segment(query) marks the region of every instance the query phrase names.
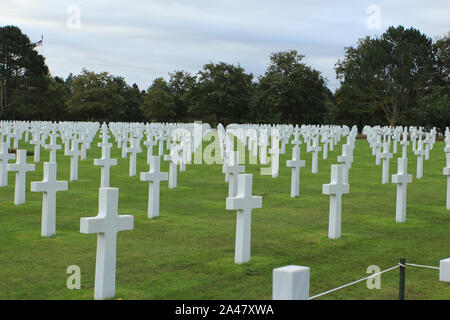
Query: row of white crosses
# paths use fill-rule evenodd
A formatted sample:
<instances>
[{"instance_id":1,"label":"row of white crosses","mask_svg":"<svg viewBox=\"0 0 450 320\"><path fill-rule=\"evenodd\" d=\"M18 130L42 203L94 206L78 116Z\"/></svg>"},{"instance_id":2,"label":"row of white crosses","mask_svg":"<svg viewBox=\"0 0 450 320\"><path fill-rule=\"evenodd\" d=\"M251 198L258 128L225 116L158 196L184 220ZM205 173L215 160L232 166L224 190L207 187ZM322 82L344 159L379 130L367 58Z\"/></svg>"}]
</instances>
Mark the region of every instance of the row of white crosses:
<instances>
[{"instance_id":1,"label":"row of white crosses","mask_svg":"<svg viewBox=\"0 0 450 320\"><path fill-rule=\"evenodd\" d=\"M446 167L443 168L443 174L448 177L447 178L447 186L446 205L446 209L450 211L450 131L448 127L446 128L445 139L445 146L444 151L446 154Z\"/></svg>"},{"instance_id":2,"label":"row of white crosses","mask_svg":"<svg viewBox=\"0 0 450 320\"><path fill-rule=\"evenodd\" d=\"M116 236L118 231L132 229L133 223L133 216L118 217L117 213L118 201L118 188L109 188L109 167L118 163L109 157L111 145L108 141L108 130L104 123L101 134L102 142L98 144L102 149L102 158L94 160L94 165L102 165L101 186L99 192L99 213L97 217L91 218L81 218L80 231L84 233L98 233L98 240L96 270L95 291L94 295L95 299L102 299L113 297L115 293ZM51 141L47 148L50 152L51 162L44 163L44 181L31 183L31 192L43 192L42 220L41 235L49 237L55 233L56 217L56 192L68 189L68 182L56 180L57 167L56 158L56 150L61 148L56 143L57 134L55 126L51 135ZM19 204L25 201L26 172L34 170L36 165L26 163L26 150L17 150L17 160L15 164L7 164L8 159L13 159L14 155L8 153L8 144L2 140L1 146L2 154L2 164L6 164L6 169L10 171L16 171L15 203ZM159 182L167 179L167 173L160 173L160 156L152 156L150 173L141 173L141 180L150 182L149 209L149 217L159 216ZM71 150L66 150L66 154L72 157L71 166L71 180L77 180L77 162L79 154L78 143L82 143L87 147L91 140L86 138L91 135L87 134L78 139L73 136ZM132 143L129 152L136 153L136 143ZM130 176L132 169L130 164Z\"/></svg>"},{"instance_id":3,"label":"row of white crosses","mask_svg":"<svg viewBox=\"0 0 450 320\"><path fill-rule=\"evenodd\" d=\"M397 141L402 145L402 158L407 158L407 148L409 143L408 138L408 128L398 127L394 128L388 127L373 127L365 126L362 133L367 135L367 139L372 149L372 154L375 155L377 165L381 164L382 159L382 183L385 184L389 182L389 162L397 152ZM412 142L412 151L417 157L416 177L420 180L423 176L423 160L428 160L435 141L436 133L436 129L434 128L429 132L425 132L421 126L418 130L414 127L409 127L409 135ZM393 152L390 153L391 141L394 141L393 146ZM400 136L402 136L403 140L400 140ZM425 135L425 139L421 138Z\"/></svg>"},{"instance_id":4,"label":"row of white crosses","mask_svg":"<svg viewBox=\"0 0 450 320\"><path fill-rule=\"evenodd\" d=\"M392 176L392 183L397 184L396 217L396 222L406 222L406 216L407 184L412 182L412 175L407 172L408 165L407 150L410 141L408 141L408 128L397 127L393 129L389 128L382 128L377 127L371 128L367 126L363 129L363 133L368 134L368 140L372 147L372 150L378 153L378 158L383 159L382 179L382 183L389 183L389 159L391 159L397 148L394 148L393 153L389 153L390 134L393 134L392 140L396 142L400 141L402 147L402 155L398 160L398 172ZM436 134L436 128L431 129L430 132L425 132L421 126L419 129L410 126L409 130L412 143L412 150L417 157L416 178L421 179L423 176L423 160L429 159L429 153L432 149L435 142ZM447 127L445 134L445 143L444 152L446 152L446 166L443 170L443 174L447 176L447 189L446 206L450 211L450 178L449 180L450 170L449 158L450 132ZM381 144L383 147L383 152L379 154L378 149ZM384 143L380 144L381 138L383 134ZM424 134L426 139L421 139ZM400 139L400 135L404 138Z\"/></svg>"}]
</instances>

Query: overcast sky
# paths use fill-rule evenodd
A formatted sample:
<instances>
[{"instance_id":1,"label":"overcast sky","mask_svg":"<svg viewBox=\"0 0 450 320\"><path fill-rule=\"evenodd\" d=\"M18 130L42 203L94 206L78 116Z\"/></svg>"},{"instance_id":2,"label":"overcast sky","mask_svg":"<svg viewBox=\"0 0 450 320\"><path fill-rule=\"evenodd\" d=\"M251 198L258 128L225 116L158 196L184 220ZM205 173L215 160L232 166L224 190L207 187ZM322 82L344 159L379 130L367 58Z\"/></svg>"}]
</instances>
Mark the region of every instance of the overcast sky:
<instances>
[{"instance_id":1,"label":"overcast sky","mask_svg":"<svg viewBox=\"0 0 450 320\"><path fill-rule=\"evenodd\" d=\"M83 67L96 72L107 71L114 75L124 77L129 84L137 83L141 89L147 89L155 78L161 76L167 79L170 71L185 70L195 74L205 63L222 61L240 65L256 77L265 73L271 52L294 49L305 56L305 62L321 72L328 80L328 87L333 91L339 85L333 68L338 59L344 57L344 47L355 45L358 39L368 35L373 36L382 34L388 26L412 26L433 38L440 37L450 31L450 0L362 1L242 0L215 1L211 0L130 0L126 1L106 0L69 1L63 0L0 0L0 25L16 25L36 43L44 33L44 47L38 49L45 57L52 75L65 77L70 73L79 74Z\"/></svg>"}]
</instances>

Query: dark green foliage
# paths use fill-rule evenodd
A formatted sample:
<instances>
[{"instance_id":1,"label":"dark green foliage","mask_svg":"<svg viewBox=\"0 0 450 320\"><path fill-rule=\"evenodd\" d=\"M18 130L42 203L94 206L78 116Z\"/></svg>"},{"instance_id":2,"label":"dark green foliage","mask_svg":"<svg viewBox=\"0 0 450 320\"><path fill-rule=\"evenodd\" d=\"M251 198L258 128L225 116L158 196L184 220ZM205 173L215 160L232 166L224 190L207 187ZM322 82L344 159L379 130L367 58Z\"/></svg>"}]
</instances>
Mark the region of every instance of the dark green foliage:
<instances>
[{"instance_id":1,"label":"dark green foliage","mask_svg":"<svg viewBox=\"0 0 450 320\"><path fill-rule=\"evenodd\" d=\"M371 124L370 119L380 121L380 110L385 114L385 121L379 124L406 125L411 122L411 109L419 107L418 100L431 92L431 87L442 80L443 73L439 71L435 46L430 38L413 28L406 29L402 26L389 28L380 37L360 39L356 48L352 47L346 48L345 58L336 64L336 73L341 82L341 87L339 91L338 108L339 118L344 122L347 116L354 118L360 118L366 124Z\"/></svg>"},{"instance_id":2,"label":"dark green foliage","mask_svg":"<svg viewBox=\"0 0 450 320\"><path fill-rule=\"evenodd\" d=\"M140 89L136 84L128 85L124 78L112 75L107 72L96 73L85 69L78 75L70 74L65 80L50 75L44 59L34 48L27 36L14 26L0 27L0 119L48 120L133 121L187 122L201 120L214 126L218 124L241 123L337 124L356 125L361 128L365 125L423 125L429 127L437 126L443 130L449 125L448 110L450 57L449 50L449 34L434 41L415 28L389 27L381 36L373 38L366 37L359 40L356 46L345 48L345 57L337 62L335 69L341 85L334 94L326 87L326 80L319 71L303 63L303 55L294 50L271 53L269 66L263 75L255 79L240 66L223 62L206 64L195 75L182 70L169 73L169 79L157 78L146 91Z\"/></svg>"},{"instance_id":3,"label":"dark green foliage","mask_svg":"<svg viewBox=\"0 0 450 320\"><path fill-rule=\"evenodd\" d=\"M323 123L328 112L326 103L329 92L325 85L325 80L321 75L319 71L315 70L301 62L303 56L298 54L296 50L273 53L270 58L271 62L264 76L260 77L256 90L253 102L253 116L260 119L263 122L275 123L308 124L318 124Z\"/></svg>"},{"instance_id":4,"label":"dark green foliage","mask_svg":"<svg viewBox=\"0 0 450 320\"><path fill-rule=\"evenodd\" d=\"M14 26L0 27L0 118L17 119L40 119L43 113L40 109L48 93L49 81L49 72L43 57L33 50L34 45L32 44L27 36L23 34L19 28Z\"/></svg>"},{"instance_id":5,"label":"dark green foliage","mask_svg":"<svg viewBox=\"0 0 450 320\"><path fill-rule=\"evenodd\" d=\"M217 64L211 63L204 65L203 69L197 73L197 80L193 86L190 95L190 106L189 110L190 116L196 120L201 120L209 123L214 126L220 123L228 124L234 122L240 123L249 120L250 110L250 100L252 92L252 83L253 75L245 73L244 69L238 65L232 65L222 62Z\"/></svg>"},{"instance_id":6,"label":"dark green foliage","mask_svg":"<svg viewBox=\"0 0 450 320\"><path fill-rule=\"evenodd\" d=\"M175 107L174 100L170 94L169 88L166 82L163 78L157 78L149 89L146 95L144 96L143 101L141 108L144 115L149 121L158 122L168 122L172 121L175 117L175 113L174 108Z\"/></svg>"}]
</instances>

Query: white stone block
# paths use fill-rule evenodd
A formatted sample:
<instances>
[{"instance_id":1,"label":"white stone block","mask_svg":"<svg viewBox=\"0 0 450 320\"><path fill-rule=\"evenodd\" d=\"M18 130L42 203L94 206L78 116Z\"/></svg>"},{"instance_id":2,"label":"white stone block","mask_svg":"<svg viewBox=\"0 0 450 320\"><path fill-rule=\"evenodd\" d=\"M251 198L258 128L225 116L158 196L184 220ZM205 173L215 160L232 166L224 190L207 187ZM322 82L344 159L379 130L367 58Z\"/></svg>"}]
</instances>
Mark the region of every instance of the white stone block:
<instances>
[{"instance_id":1,"label":"white stone block","mask_svg":"<svg viewBox=\"0 0 450 320\"><path fill-rule=\"evenodd\" d=\"M291 265L273 269L273 300L307 300L309 297L310 273L310 268L303 266Z\"/></svg>"},{"instance_id":2,"label":"white stone block","mask_svg":"<svg viewBox=\"0 0 450 320\"><path fill-rule=\"evenodd\" d=\"M442 281L446 282L450 282L450 258L448 258L440 261L440 265L439 280Z\"/></svg>"}]
</instances>

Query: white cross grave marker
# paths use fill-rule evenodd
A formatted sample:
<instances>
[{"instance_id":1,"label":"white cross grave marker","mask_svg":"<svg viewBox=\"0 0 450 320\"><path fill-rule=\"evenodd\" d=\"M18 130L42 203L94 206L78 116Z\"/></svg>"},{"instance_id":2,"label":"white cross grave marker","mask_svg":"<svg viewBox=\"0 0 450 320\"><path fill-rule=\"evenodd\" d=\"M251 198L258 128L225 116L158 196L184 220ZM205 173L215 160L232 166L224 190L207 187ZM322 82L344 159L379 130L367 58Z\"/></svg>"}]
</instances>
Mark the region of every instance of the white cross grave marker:
<instances>
[{"instance_id":1,"label":"white cross grave marker","mask_svg":"<svg viewBox=\"0 0 450 320\"><path fill-rule=\"evenodd\" d=\"M342 195L349 193L349 185L343 182L343 169L344 165L331 165L331 180L330 184L323 184L323 194L327 194L330 195L329 220L329 226L328 237L332 239L336 239L340 238L341 232L341 222L342 200Z\"/></svg>"},{"instance_id":2,"label":"white cross grave marker","mask_svg":"<svg viewBox=\"0 0 450 320\"><path fill-rule=\"evenodd\" d=\"M300 149L297 145L292 148L292 160L287 160L286 165L288 167L292 168L291 175L291 194L290 194L292 198L297 197L299 196L300 174L300 169L301 167L305 167L305 160L301 160L300 157Z\"/></svg>"},{"instance_id":3,"label":"white cross grave marker","mask_svg":"<svg viewBox=\"0 0 450 320\"><path fill-rule=\"evenodd\" d=\"M389 183L389 161L393 156L393 154L389 152L389 145L386 141L383 145L383 151L380 155L380 157L383 161L382 162L382 184L386 184Z\"/></svg>"},{"instance_id":4,"label":"white cross grave marker","mask_svg":"<svg viewBox=\"0 0 450 320\"><path fill-rule=\"evenodd\" d=\"M169 189L176 188L177 186L177 164L175 160L175 158L179 158L177 157L172 157L171 153L167 155L164 155L164 159L165 161L169 161L169 166L168 183L168 187Z\"/></svg>"},{"instance_id":5,"label":"white cross grave marker","mask_svg":"<svg viewBox=\"0 0 450 320\"><path fill-rule=\"evenodd\" d=\"M3 187L8 185L8 174L7 165L9 160L14 160L16 156L14 153L8 153L8 146L6 142L2 142L1 144L0 151L0 187Z\"/></svg>"},{"instance_id":6,"label":"white cross grave marker","mask_svg":"<svg viewBox=\"0 0 450 320\"><path fill-rule=\"evenodd\" d=\"M406 218L406 210L407 188L407 183L412 183L412 175L407 173L408 159L406 158L398 158L398 170L397 174L392 175L392 183L397 183L396 208L396 222L405 222Z\"/></svg>"},{"instance_id":7,"label":"white cross grave marker","mask_svg":"<svg viewBox=\"0 0 450 320\"><path fill-rule=\"evenodd\" d=\"M43 192L42 212L41 231L41 235L44 237L50 237L55 234L56 226L56 192L68 190L68 181L57 181L57 162L44 162L44 176L43 181L37 182L31 182L31 192Z\"/></svg>"},{"instance_id":8,"label":"white cross grave marker","mask_svg":"<svg viewBox=\"0 0 450 320\"><path fill-rule=\"evenodd\" d=\"M310 152L312 152L312 173L317 173L318 171L318 152L322 150L322 147L318 146L317 139L318 141L318 137L316 137L312 139L312 145L309 149Z\"/></svg>"},{"instance_id":9,"label":"white cross grave marker","mask_svg":"<svg viewBox=\"0 0 450 320\"><path fill-rule=\"evenodd\" d=\"M25 202L26 194L26 172L35 170L35 164L27 164L27 159L26 150L17 150L17 158L16 163L12 164L7 164L7 171L16 171L15 187L15 191L14 204L18 205Z\"/></svg>"},{"instance_id":10,"label":"white cross grave marker","mask_svg":"<svg viewBox=\"0 0 450 320\"><path fill-rule=\"evenodd\" d=\"M137 153L139 153L143 151L140 147L138 139L133 137L132 139L131 137L131 144L130 148L126 148L126 153L130 153L129 172L129 176L135 176L136 174L136 163Z\"/></svg>"},{"instance_id":11,"label":"white cross grave marker","mask_svg":"<svg viewBox=\"0 0 450 320\"><path fill-rule=\"evenodd\" d=\"M417 157L416 177L416 178L421 179L423 176L423 159L425 154L425 150L423 148L423 142L421 139L421 137L419 137L419 138L416 150L414 152Z\"/></svg>"},{"instance_id":12,"label":"white cross grave marker","mask_svg":"<svg viewBox=\"0 0 450 320\"><path fill-rule=\"evenodd\" d=\"M112 166L116 166L117 164L117 159L111 159L110 156L110 152L111 146L107 146L105 145L103 146L102 147L102 157L99 159L94 159L94 165L97 166L101 166L101 180L100 187L106 188L105 187L110 187L110 167Z\"/></svg>"},{"instance_id":13,"label":"white cross grave marker","mask_svg":"<svg viewBox=\"0 0 450 320\"><path fill-rule=\"evenodd\" d=\"M95 281L94 300L101 300L114 297L115 295L116 264L117 233L121 231L133 229L134 219L133 215L118 215L118 198L119 188L99 188L99 212L96 217L80 218L80 232L87 234L97 233L97 247L96 262Z\"/></svg>"},{"instance_id":14,"label":"white cross grave marker","mask_svg":"<svg viewBox=\"0 0 450 320\"><path fill-rule=\"evenodd\" d=\"M149 181L149 186L148 209L148 218L150 219L159 216L159 211L160 189L160 181L168 181L168 173L160 171L160 156L152 156L150 162L150 172L140 172L140 181Z\"/></svg>"},{"instance_id":15,"label":"white cross grave marker","mask_svg":"<svg viewBox=\"0 0 450 320\"><path fill-rule=\"evenodd\" d=\"M245 166L241 165L239 165L239 152L237 151L231 151L230 154L228 161L229 161L229 164L224 164L222 168L222 172L226 174L228 174L228 181L229 185L228 192L228 197L234 197L237 195L238 185L238 175L245 172Z\"/></svg>"},{"instance_id":16,"label":"white cross grave marker","mask_svg":"<svg viewBox=\"0 0 450 320\"><path fill-rule=\"evenodd\" d=\"M54 131L54 133L50 134L50 142L49 144L44 146L45 149L50 150L50 153L49 162L55 162L56 164L56 154L57 150L62 148L62 146L57 144L57 135Z\"/></svg>"},{"instance_id":17,"label":"white cross grave marker","mask_svg":"<svg viewBox=\"0 0 450 320\"><path fill-rule=\"evenodd\" d=\"M238 191L236 197L226 197L226 210L237 210L236 232L235 251L235 263L238 264L245 263L250 261L251 231L251 215L252 209L258 208L262 208L262 196L252 196L252 182L253 174L238 174Z\"/></svg>"},{"instance_id":18,"label":"white cross grave marker","mask_svg":"<svg viewBox=\"0 0 450 320\"><path fill-rule=\"evenodd\" d=\"M80 151L78 148L79 140L75 138L75 139L72 140L71 144L71 148L65 155L71 157L70 162L70 181L77 181L78 179L78 158L80 155Z\"/></svg>"},{"instance_id":19,"label":"white cross grave marker","mask_svg":"<svg viewBox=\"0 0 450 320\"><path fill-rule=\"evenodd\" d=\"M40 150L41 146L45 143L41 140L41 137L40 132L36 132L34 133L33 134L33 138L30 142L30 144L34 144L34 162L39 162L40 160Z\"/></svg>"},{"instance_id":20,"label":"white cross grave marker","mask_svg":"<svg viewBox=\"0 0 450 320\"><path fill-rule=\"evenodd\" d=\"M446 166L447 167L443 168L443 174L447 176L447 188L446 205L446 209L449 210L450 210L450 142L449 142L444 149L444 150L446 154Z\"/></svg>"}]
</instances>

